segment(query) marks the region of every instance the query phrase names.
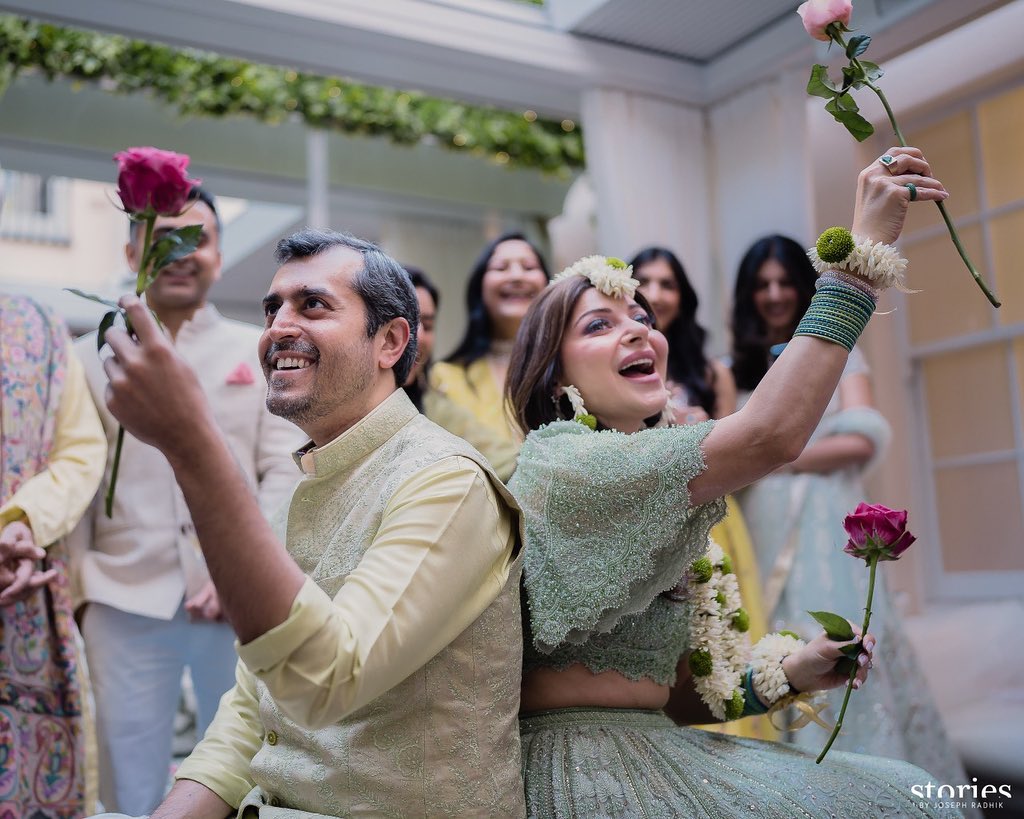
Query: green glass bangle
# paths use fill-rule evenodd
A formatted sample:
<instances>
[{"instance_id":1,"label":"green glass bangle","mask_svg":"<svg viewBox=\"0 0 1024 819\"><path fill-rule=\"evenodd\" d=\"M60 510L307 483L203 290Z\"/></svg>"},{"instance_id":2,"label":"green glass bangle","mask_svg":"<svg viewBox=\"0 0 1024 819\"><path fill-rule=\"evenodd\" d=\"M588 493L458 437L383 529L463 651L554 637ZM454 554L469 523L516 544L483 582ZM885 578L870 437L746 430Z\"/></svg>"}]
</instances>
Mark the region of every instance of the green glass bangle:
<instances>
[{"instance_id":1,"label":"green glass bangle","mask_svg":"<svg viewBox=\"0 0 1024 819\"><path fill-rule=\"evenodd\" d=\"M818 288L807 311L801 320L794 335L809 335L836 343L851 351L874 311L875 303L871 297L854 286L838 281L829 282Z\"/></svg>"},{"instance_id":2,"label":"green glass bangle","mask_svg":"<svg viewBox=\"0 0 1024 819\"><path fill-rule=\"evenodd\" d=\"M753 669L749 667L742 678L743 683L742 686L744 697L744 707L742 717L763 715L770 710L760 699L754 691L752 679Z\"/></svg>"}]
</instances>

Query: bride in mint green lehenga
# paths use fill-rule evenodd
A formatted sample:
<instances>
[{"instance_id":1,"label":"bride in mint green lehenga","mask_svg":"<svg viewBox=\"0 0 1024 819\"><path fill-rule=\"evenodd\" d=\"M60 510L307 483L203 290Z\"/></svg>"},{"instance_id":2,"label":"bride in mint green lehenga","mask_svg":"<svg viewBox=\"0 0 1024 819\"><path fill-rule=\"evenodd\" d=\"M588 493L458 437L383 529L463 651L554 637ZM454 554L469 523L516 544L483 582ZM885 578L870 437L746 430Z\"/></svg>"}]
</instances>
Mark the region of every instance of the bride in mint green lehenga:
<instances>
[{"instance_id":1,"label":"bride in mint green lehenga","mask_svg":"<svg viewBox=\"0 0 1024 819\"><path fill-rule=\"evenodd\" d=\"M705 628L710 603L695 604L710 528L725 513L722 497L792 459L812 432L843 369L848 352L836 343L804 334L794 340L741 412L722 420L689 427L653 428L667 400L663 379L667 346L627 271L591 260L589 272L561 277L534 303L519 332L509 372L507 392L518 423L529 431L510 487L520 501L525 519L524 605L525 639L521 729L528 814L532 817L893 817L961 815L956 809L914 795L934 777L907 763L834 751L818 766L810 753L792 746L726 736L680 726L710 722L716 704L691 674L690 650L710 646L712 655L736 638ZM743 713L760 713L792 689L807 692L842 687L847 677L834 669L841 645L821 635L756 667L783 684L764 694L747 671L735 692ZM882 166L861 175L855 231L880 241L893 242L902 226L908 196ZM916 149L903 149L903 163L916 174L919 197L939 199L943 190ZM864 634L856 687L867 679L875 637Z\"/></svg>"}]
</instances>

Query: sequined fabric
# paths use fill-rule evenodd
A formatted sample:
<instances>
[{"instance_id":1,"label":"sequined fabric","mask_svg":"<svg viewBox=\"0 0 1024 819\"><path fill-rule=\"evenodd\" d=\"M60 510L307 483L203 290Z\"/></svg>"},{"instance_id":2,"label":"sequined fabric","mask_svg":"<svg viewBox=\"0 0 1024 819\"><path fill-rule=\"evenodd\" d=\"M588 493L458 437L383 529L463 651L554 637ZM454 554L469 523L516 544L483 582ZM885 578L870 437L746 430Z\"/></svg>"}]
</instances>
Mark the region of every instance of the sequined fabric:
<instances>
[{"instance_id":1,"label":"sequined fabric","mask_svg":"<svg viewBox=\"0 0 1024 819\"><path fill-rule=\"evenodd\" d=\"M527 549L523 569L533 646L546 655L558 649L556 664L569 664L573 646L583 646L579 661L601 665L600 648L585 645L595 636L619 629L645 642L644 619L649 616L652 628L666 637L662 647L677 649L684 606L649 611L654 600L678 585L691 561L706 550L709 530L725 513L722 499L691 509L687 484L705 468L700 443L714 425L710 422L689 427L648 430L631 435L610 431L594 432L576 422L556 422L530 433L521 451L519 465L509 485L524 511ZM641 644L632 648L629 639L607 639L605 648L617 654L613 667L630 677L648 677L667 681L664 659Z\"/></svg>"},{"instance_id":2,"label":"sequined fabric","mask_svg":"<svg viewBox=\"0 0 1024 819\"><path fill-rule=\"evenodd\" d=\"M694 819L721 819L741 816L756 819L870 819L961 816L955 809L921 804L910 788L927 784L928 774L906 763L839 752L830 753L826 764L815 765L814 756L791 746L725 736L676 726L661 712L618 709L560 709L521 718L524 774L527 790L527 815L538 819L690 817Z\"/></svg>"}]
</instances>

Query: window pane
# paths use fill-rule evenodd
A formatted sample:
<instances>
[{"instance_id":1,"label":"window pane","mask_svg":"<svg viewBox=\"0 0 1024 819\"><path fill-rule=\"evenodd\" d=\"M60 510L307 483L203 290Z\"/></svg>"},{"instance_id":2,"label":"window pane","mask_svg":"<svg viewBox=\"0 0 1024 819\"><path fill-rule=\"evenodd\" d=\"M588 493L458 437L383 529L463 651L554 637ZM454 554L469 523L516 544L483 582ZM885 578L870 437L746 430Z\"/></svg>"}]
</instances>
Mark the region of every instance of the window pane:
<instances>
[{"instance_id":1,"label":"window pane","mask_svg":"<svg viewBox=\"0 0 1024 819\"><path fill-rule=\"evenodd\" d=\"M928 358L921 366L928 417L931 451L935 459L1014 449L1015 443L1005 344L991 344L984 346Z\"/></svg>"},{"instance_id":2,"label":"window pane","mask_svg":"<svg viewBox=\"0 0 1024 819\"><path fill-rule=\"evenodd\" d=\"M946 204L947 210L953 219L976 214L979 210L977 172L975 168L970 113L966 111L928 127L907 133L908 144L920 148L928 159L934 176L942 182L951 195ZM935 206L929 203L921 203L910 208L906 225L907 234L926 226L942 223L941 216Z\"/></svg>"},{"instance_id":3,"label":"window pane","mask_svg":"<svg viewBox=\"0 0 1024 819\"><path fill-rule=\"evenodd\" d=\"M921 292L906 297L909 316L911 342L916 345L992 328L991 310L986 299L970 276L949 236L943 233L923 241L905 243L904 252L910 263L907 273L908 286ZM972 226L958 231L969 255L977 266L984 263L980 227Z\"/></svg>"},{"instance_id":4,"label":"window pane","mask_svg":"<svg viewBox=\"0 0 1024 819\"><path fill-rule=\"evenodd\" d=\"M935 472L936 499L942 542L943 563L946 571L1024 571L1024 522L1022 518L1018 468L1015 461L982 466L940 469Z\"/></svg>"},{"instance_id":5,"label":"window pane","mask_svg":"<svg viewBox=\"0 0 1024 819\"><path fill-rule=\"evenodd\" d=\"M978 107L979 125L988 202L990 208L1024 198L1024 152L1020 151L1022 133L1024 129L1024 86L981 103Z\"/></svg>"},{"instance_id":6,"label":"window pane","mask_svg":"<svg viewBox=\"0 0 1024 819\"><path fill-rule=\"evenodd\" d=\"M1024 209L1020 209L991 220L991 234L994 271L981 271L988 281L994 283L996 292L1002 303L1002 306L996 313L999 322L1004 325L1024 321L1024 277L1020 273L1021 246L1024 235ZM1024 187L1020 192L1024 196Z\"/></svg>"}]
</instances>

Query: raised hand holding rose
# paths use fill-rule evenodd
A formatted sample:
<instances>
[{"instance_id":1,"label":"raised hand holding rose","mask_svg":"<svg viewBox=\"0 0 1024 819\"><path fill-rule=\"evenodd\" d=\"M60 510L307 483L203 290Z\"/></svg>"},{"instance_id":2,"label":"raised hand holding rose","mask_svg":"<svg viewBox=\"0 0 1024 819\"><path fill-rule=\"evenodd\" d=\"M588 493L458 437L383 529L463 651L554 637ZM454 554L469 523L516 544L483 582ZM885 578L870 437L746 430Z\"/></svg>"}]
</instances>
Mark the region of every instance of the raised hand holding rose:
<instances>
[{"instance_id":1,"label":"raised hand holding rose","mask_svg":"<svg viewBox=\"0 0 1024 819\"><path fill-rule=\"evenodd\" d=\"M132 221L144 224L143 253L138 267L135 294L140 297L167 265L194 252L200 240L203 227L199 224L180 227L163 234L157 241L153 241L154 224L157 216L180 216L190 205L189 197L192 189L202 181L187 176L189 156L151 147L132 147L113 156L119 167L117 192L124 210ZM117 303L70 287L69 291L112 308L100 320L97 339L98 349L104 345L106 333L120 316L124 319L128 333L132 332L131 322ZM105 504L106 516L111 517L124 434L124 427L119 427L114 459Z\"/></svg>"},{"instance_id":2,"label":"raised hand holding rose","mask_svg":"<svg viewBox=\"0 0 1024 819\"><path fill-rule=\"evenodd\" d=\"M885 74L878 65L861 58L872 42L869 35L855 35L847 41L844 35L850 32L849 25L852 13L852 0L807 0L796 9L809 35L817 40L834 43L842 49L850 62L842 68L843 82L836 84L829 78L827 65L814 64L806 89L808 94L826 99L825 109L859 141L863 141L873 134L874 128L859 112L859 107L851 92L866 87L876 94L885 110L899 145L903 147L907 145L888 100L876 82ZM1001 303L981 277L967 253L941 199L936 199L936 204L960 256L974 279L992 305L998 308ZM915 201L917 197L916 178L906 185L909 201ZM887 154L882 157L888 170L892 170L892 155Z\"/></svg>"}]
</instances>

